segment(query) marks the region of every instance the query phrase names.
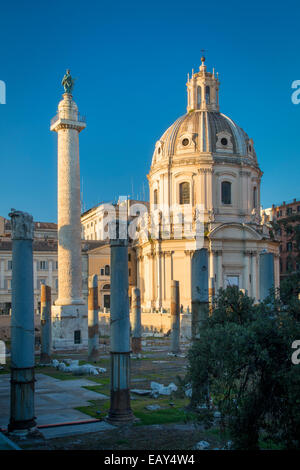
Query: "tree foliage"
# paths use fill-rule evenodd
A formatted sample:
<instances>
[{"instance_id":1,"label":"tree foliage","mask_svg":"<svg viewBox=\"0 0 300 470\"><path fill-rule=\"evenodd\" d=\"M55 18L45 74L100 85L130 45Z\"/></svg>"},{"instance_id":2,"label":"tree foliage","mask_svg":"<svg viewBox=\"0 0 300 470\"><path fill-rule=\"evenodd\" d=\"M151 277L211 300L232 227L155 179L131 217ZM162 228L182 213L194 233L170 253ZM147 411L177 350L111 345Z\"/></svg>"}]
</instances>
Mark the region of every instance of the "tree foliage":
<instances>
[{"instance_id":1,"label":"tree foliage","mask_svg":"<svg viewBox=\"0 0 300 470\"><path fill-rule=\"evenodd\" d=\"M192 385L192 406L196 407L206 402L211 410L216 406L221 413L221 423L229 429L235 449L258 449L260 436L282 444L287 448L300 448L300 365L294 365L291 360L293 351L291 347L293 341L300 339L300 301L293 295L287 295L288 287L276 295L272 294L263 302L255 305L254 301L236 287L229 287L225 290L220 290L210 316L202 325L199 340L195 342L189 352L189 369L187 379ZM207 389L211 399L207 401Z\"/></svg>"}]
</instances>

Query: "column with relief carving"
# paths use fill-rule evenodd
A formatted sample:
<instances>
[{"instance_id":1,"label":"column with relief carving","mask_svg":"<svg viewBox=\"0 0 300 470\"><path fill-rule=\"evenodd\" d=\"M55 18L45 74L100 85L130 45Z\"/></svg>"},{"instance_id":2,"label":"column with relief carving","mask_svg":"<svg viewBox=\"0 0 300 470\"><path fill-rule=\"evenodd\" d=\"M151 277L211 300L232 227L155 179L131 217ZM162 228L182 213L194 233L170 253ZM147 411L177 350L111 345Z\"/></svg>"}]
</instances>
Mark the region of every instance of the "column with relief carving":
<instances>
[{"instance_id":1,"label":"column with relief carving","mask_svg":"<svg viewBox=\"0 0 300 470\"><path fill-rule=\"evenodd\" d=\"M56 132L58 137L57 154L58 169L57 173L58 179L57 187L58 221L58 297L52 309L52 326L53 348L58 349L80 349L88 346L88 310L82 295L82 262L81 229L80 177L79 150L79 134L86 126L85 119L79 114L77 106L73 99L72 93L74 82L68 69L62 81L65 91L59 104L57 114L51 121L50 130Z\"/></svg>"}]
</instances>

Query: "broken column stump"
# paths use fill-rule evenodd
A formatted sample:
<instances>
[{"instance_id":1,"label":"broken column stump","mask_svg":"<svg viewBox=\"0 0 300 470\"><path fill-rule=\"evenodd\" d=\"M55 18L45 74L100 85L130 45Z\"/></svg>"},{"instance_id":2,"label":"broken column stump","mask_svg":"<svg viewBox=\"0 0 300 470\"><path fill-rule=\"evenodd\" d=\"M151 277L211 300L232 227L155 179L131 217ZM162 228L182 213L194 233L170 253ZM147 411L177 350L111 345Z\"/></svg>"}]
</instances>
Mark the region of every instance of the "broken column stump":
<instances>
[{"instance_id":1,"label":"broken column stump","mask_svg":"<svg viewBox=\"0 0 300 470\"><path fill-rule=\"evenodd\" d=\"M142 335L141 314L140 293L140 289L135 286L132 290L132 311L133 317L132 340L132 352L136 354L141 353L142 348L141 340L142 342Z\"/></svg>"},{"instance_id":2,"label":"broken column stump","mask_svg":"<svg viewBox=\"0 0 300 470\"><path fill-rule=\"evenodd\" d=\"M50 364L51 360L51 287L47 285L42 284L41 287L41 349L40 364Z\"/></svg>"},{"instance_id":3,"label":"broken column stump","mask_svg":"<svg viewBox=\"0 0 300 470\"><path fill-rule=\"evenodd\" d=\"M94 275L89 277L88 284L89 293L88 294L88 360L91 361L96 362L98 358L99 342L99 335L98 312L98 276Z\"/></svg>"}]
</instances>

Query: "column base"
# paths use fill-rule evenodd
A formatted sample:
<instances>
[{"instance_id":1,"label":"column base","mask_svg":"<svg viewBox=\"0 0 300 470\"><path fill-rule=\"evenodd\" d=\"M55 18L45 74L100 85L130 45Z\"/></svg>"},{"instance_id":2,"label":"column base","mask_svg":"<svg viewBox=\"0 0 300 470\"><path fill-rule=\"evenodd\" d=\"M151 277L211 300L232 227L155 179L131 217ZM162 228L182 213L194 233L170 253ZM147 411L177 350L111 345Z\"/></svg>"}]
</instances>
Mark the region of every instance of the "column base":
<instances>
[{"instance_id":1,"label":"column base","mask_svg":"<svg viewBox=\"0 0 300 470\"><path fill-rule=\"evenodd\" d=\"M88 346L88 310L87 305L80 305L58 305L52 306L52 348L56 350L75 350L86 349Z\"/></svg>"},{"instance_id":2,"label":"column base","mask_svg":"<svg viewBox=\"0 0 300 470\"><path fill-rule=\"evenodd\" d=\"M36 423L34 413L34 396L35 382L34 367L28 368L15 368L11 367L11 388L10 393L11 397L10 402L10 421L8 425L8 432L19 432L19 434L26 434L36 427Z\"/></svg>"},{"instance_id":3,"label":"column base","mask_svg":"<svg viewBox=\"0 0 300 470\"><path fill-rule=\"evenodd\" d=\"M45 353L41 353L40 358L40 364L43 365L49 365L51 362L51 358L49 354Z\"/></svg>"},{"instance_id":4,"label":"column base","mask_svg":"<svg viewBox=\"0 0 300 470\"><path fill-rule=\"evenodd\" d=\"M135 354L141 353L142 349L142 339L141 337L137 338L132 337L131 342L132 348L132 352Z\"/></svg>"},{"instance_id":5,"label":"column base","mask_svg":"<svg viewBox=\"0 0 300 470\"><path fill-rule=\"evenodd\" d=\"M130 404L130 352L125 352L121 353L111 352L111 379L110 408L106 421L112 424L119 425L131 422L135 420Z\"/></svg>"},{"instance_id":6,"label":"column base","mask_svg":"<svg viewBox=\"0 0 300 470\"><path fill-rule=\"evenodd\" d=\"M130 406L130 389L123 390L111 391L111 407L107 416L106 421L111 424L120 425L132 422L135 420L133 413Z\"/></svg>"}]
</instances>

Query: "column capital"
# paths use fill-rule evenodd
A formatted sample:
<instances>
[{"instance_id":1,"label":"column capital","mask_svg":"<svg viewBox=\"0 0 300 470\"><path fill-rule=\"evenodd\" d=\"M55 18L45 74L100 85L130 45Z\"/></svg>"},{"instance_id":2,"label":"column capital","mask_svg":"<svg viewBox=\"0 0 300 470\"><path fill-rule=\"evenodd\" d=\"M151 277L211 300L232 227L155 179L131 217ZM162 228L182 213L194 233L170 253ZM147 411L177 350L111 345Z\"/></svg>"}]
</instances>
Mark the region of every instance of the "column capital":
<instances>
[{"instance_id":1,"label":"column capital","mask_svg":"<svg viewBox=\"0 0 300 470\"><path fill-rule=\"evenodd\" d=\"M193 249L187 249L189 250L184 250L184 253L188 256L189 255L190 256L196 251Z\"/></svg>"},{"instance_id":2,"label":"column capital","mask_svg":"<svg viewBox=\"0 0 300 470\"><path fill-rule=\"evenodd\" d=\"M201 174L212 174L214 170L211 168L200 168L199 170L198 168L198 173Z\"/></svg>"},{"instance_id":3,"label":"column capital","mask_svg":"<svg viewBox=\"0 0 300 470\"><path fill-rule=\"evenodd\" d=\"M170 256L175 252L173 251L165 251L163 252L165 256Z\"/></svg>"},{"instance_id":4,"label":"column capital","mask_svg":"<svg viewBox=\"0 0 300 470\"><path fill-rule=\"evenodd\" d=\"M34 236L34 226L33 217L29 214L25 212L19 211L12 209L9 215L11 218L11 223L12 227L11 236L12 240L33 240Z\"/></svg>"}]
</instances>

